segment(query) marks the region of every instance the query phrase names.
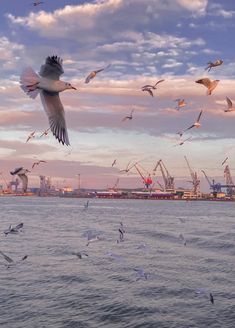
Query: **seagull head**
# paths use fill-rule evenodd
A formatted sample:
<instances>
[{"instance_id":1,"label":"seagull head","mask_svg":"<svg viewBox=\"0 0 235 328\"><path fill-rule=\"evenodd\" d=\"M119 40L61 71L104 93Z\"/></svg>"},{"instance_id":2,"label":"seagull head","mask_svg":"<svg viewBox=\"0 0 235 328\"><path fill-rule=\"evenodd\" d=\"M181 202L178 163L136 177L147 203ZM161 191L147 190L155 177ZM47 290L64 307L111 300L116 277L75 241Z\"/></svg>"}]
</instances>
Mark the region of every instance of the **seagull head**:
<instances>
[{"instance_id":1,"label":"seagull head","mask_svg":"<svg viewBox=\"0 0 235 328\"><path fill-rule=\"evenodd\" d=\"M65 82L65 89L71 89L78 90L74 87L69 83Z\"/></svg>"}]
</instances>

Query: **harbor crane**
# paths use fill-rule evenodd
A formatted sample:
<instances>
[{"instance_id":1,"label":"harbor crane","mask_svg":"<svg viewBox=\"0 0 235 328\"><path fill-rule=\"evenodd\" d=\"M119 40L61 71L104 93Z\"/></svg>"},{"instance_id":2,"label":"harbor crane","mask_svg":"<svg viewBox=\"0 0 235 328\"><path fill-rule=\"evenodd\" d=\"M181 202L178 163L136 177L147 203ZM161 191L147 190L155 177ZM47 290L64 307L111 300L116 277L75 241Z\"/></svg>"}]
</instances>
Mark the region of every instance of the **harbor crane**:
<instances>
[{"instance_id":1,"label":"harbor crane","mask_svg":"<svg viewBox=\"0 0 235 328\"><path fill-rule=\"evenodd\" d=\"M161 172L164 183L164 191L170 190L174 190L174 177L172 177L164 164L162 160L161 158L157 163L154 169L153 168L153 173L154 175L156 171L159 166Z\"/></svg>"},{"instance_id":2,"label":"harbor crane","mask_svg":"<svg viewBox=\"0 0 235 328\"><path fill-rule=\"evenodd\" d=\"M199 191L200 187L200 178L199 180L196 172L193 172L192 168L190 166L186 156L184 156L185 159L191 176L192 181L190 181L193 185L193 191L194 195L197 195Z\"/></svg>"},{"instance_id":3,"label":"harbor crane","mask_svg":"<svg viewBox=\"0 0 235 328\"><path fill-rule=\"evenodd\" d=\"M214 195L218 194L216 193L221 193L222 191L222 187L223 187L225 186L220 183L215 183L215 182L214 178L211 183L211 181L204 170L201 170L201 171L204 175L209 185L211 190L212 190Z\"/></svg>"},{"instance_id":4,"label":"harbor crane","mask_svg":"<svg viewBox=\"0 0 235 328\"><path fill-rule=\"evenodd\" d=\"M146 188L146 189L150 189L149 188L152 184L153 182L150 174L149 172L147 177L144 177L144 176L140 170L140 169L137 164L136 162L134 165L134 166L137 171L142 179L144 184Z\"/></svg>"},{"instance_id":5,"label":"harbor crane","mask_svg":"<svg viewBox=\"0 0 235 328\"><path fill-rule=\"evenodd\" d=\"M233 181L232 178L229 167L229 165L226 165L225 169L224 170L224 174L227 190L227 195L231 196L230 197L235 194L235 186Z\"/></svg>"}]
</instances>

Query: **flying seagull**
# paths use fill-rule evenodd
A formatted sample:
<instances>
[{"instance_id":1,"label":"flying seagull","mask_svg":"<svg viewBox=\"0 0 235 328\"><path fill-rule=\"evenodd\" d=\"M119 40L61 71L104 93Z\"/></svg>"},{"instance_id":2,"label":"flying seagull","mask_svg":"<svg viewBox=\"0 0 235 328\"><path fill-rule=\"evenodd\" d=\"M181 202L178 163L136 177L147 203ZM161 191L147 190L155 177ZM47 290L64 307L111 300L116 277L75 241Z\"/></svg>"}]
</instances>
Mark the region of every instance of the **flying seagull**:
<instances>
[{"instance_id":1,"label":"flying seagull","mask_svg":"<svg viewBox=\"0 0 235 328\"><path fill-rule=\"evenodd\" d=\"M35 6L36 7L37 6L44 3L43 1L36 1L32 3L34 7Z\"/></svg>"},{"instance_id":2,"label":"flying seagull","mask_svg":"<svg viewBox=\"0 0 235 328\"><path fill-rule=\"evenodd\" d=\"M177 107L174 109L179 110L181 110L179 109L183 107L186 106L186 103L184 99L178 99L174 100L177 101Z\"/></svg>"},{"instance_id":3,"label":"flying seagull","mask_svg":"<svg viewBox=\"0 0 235 328\"><path fill-rule=\"evenodd\" d=\"M202 113L202 110L201 110L197 119L195 123L189 127L182 131L178 132L179 135L182 136L184 132L190 129L195 127L198 128L202 125L199 123Z\"/></svg>"},{"instance_id":4,"label":"flying seagull","mask_svg":"<svg viewBox=\"0 0 235 328\"><path fill-rule=\"evenodd\" d=\"M122 121L123 122L127 120L132 120L133 119L133 115L134 109L132 109L131 113L123 118Z\"/></svg>"},{"instance_id":5,"label":"flying seagull","mask_svg":"<svg viewBox=\"0 0 235 328\"><path fill-rule=\"evenodd\" d=\"M50 130L50 128L46 129L40 136L40 138L44 136L44 135L47 136Z\"/></svg>"},{"instance_id":6,"label":"flying seagull","mask_svg":"<svg viewBox=\"0 0 235 328\"><path fill-rule=\"evenodd\" d=\"M16 263L15 261L14 263L14 260L5 254L1 251L0 252L0 253L7 262L9 264L5 264L7 267L8 268L12 265ZM26 255L24 256L19 260L22 261L26 260L28 256Z\"/></svg>"},{"instance_id":7,"label":"flying seagull","mask_svg":"<svg viewBox=\"0 0 235 328\"><path fill-rule=\"evenodd\" d=\"M124 234L125 232L124 227L122 222L120 222L120 226L118 230L119 232L119 240L118 238L117 243L125 241L124 240Z\"/></svg>"},{"instance_id":8,"label":"flying seagull","mask_svg":"<svg viewBox=\"0 0 235 328\"><path fill-rule=\"evenodd\" d=\"M44 160L40 160L38 161L33 163L32 168L32 170L35 166L40 164L41 163L46 163L46 161Z\"/></svg>"},{"instance_id":9,"label":"flying seagull","mask_svg":"<svg viewBox=\"0 0 235 328\"><path fill-rule=\"evenodd\" d=\"M227 96L226 98L227 104L227 109L224 110L224 112L228 112L235 111L235 107L234 109L233 104L231 100L231 98L230 100Z\"/></svg>"},{"instance_id":10,"label":"flying seagull","mask_svg":"<svg viewBox=\"0 0 235 328\"><path fill-rule=\"evenodd\" d=\"M196 289L195 293L198 295L207 296L205 297L209 298L210 301L213 305L214 303L214 299L213 294L206 289L204 288L200 288Z\"/></svg>"},{"instance_id":11,"label":"flying seagull","mask_svg":"<svg viewBox=\"0 0 235 328\"><path fill-rule=\"evenodd\" d=\"M162 79L158 81L153 85L145 85L141 88L142 90L145 89L153 89L153 90L157 89L157 85L165 80L163 79Z\"/></svg>"},{"instance_id":12,"label":"flying seagull","mask_svg":"<svg viewBox=\"0 0 235 328\"><path fill-rule=\"evenodd\" d=\"M22 183L22 191L25 192L27 191L28 179L27 175L25 174L31 171L27 170L29 169L25 169L22 167L18 167L20 168L16 168L14 171L10 171L10 174L13 175L19 175L17 176L21 179Z\"/></svg>"},{"instance_id":13,"label":"flying seagull","mask_svg":"<svg viewBox=\"0 0 235 328\"><path fill-rule=\"evenodd\" d=\"M64 73L62 66L62 59L57 56L46 57L45 64L41 66L40 70L39 75L35 73L31 67L27 67L22 73L20 79L20 83L23 90L29 97L34 99L40 93L41 100L49 120L50 128L52 132L56 139L63 144L70 145L66 125L64 109L59 97L59 93L67 89L72 89L77 90L69 83L59 80L60 76Z\"/></svg>"},{"instance_id":14,"label":"flying seagull","mask_svg":"<svg viewBox=\"0 0 235 328\"><path fill-rule=\"evenodd\" d=\"M208 78L204 78L200 79L194 82L201 84L203 84L207 89L207 95L211 95L213 90L215 89L218 84L220 80L216 80L212 81Z\"/></svg>"},{"instance_id":15,"label":"flying seagull","mask_svg":"<svg viewBox=\"0 0 235 328\"><path fill-rule=\"evenodd\" d=\"M23 223L21 223L19 224L14 227L11 225L10 225L8 229L4 231L5 236L7 236L9 234L16 234L21 231L23 230L21 230L23 227Z\"/></svg>"},{"instance_id":16,"label":"flying seagull","mask_svg":"<svg viewBox=\"0 0 235 328\"><path fill-rule=\"evenodd\" d=\"M217 60L216 60L213 62L209 61L207 64L208 66L204 69L207 70L208 72L212 69L211 68L222 65L223 64L223 60L219 59Z\"/></svg>"},{"instance_id":17,"label":"flying seagull","mask_svg":"<svg viewBox=\"0 0 235 328\"><path fill-rule=\"evenodd\" d=\"M97 73L101 72L110 67L111 64L109 64L105 67L97 70L92 71L87 77L86 76L85 83L89 83L91 80L92 79L97 75Z\"/></svg>"},{"instance_id":18,"label":"flying seagull","mask_svg":"<svg viewBox=\"0 0 235 328\"><path fill-rule=\"evenodd\" d=\"M190 140L192 137L188 137L190 138L187 138L183 140L182 140L177 144L173 146L179 146L183 145L186 141Z\"/></svg>"},{"instance_id":19,"label":"flying seagull","mask_svg":"<svg viewBox=\"0 0 235 328\"><path fill-rule=\"evenodd\" d=\"M115 158L111 166L113 167L116 163L117 161Z\"/></svg>"},{"instance_id":20,"label":"flying seagull","mask_svg":"<svg viewBox=\"0 0 235 328\"><path fill-rule=\"evenodd\" d=\"M31 132L28 136L28 137L26 141L26 143L31 139L35 137L35 132L37 131L35 131Z\"/></svg>"}]
</instances>

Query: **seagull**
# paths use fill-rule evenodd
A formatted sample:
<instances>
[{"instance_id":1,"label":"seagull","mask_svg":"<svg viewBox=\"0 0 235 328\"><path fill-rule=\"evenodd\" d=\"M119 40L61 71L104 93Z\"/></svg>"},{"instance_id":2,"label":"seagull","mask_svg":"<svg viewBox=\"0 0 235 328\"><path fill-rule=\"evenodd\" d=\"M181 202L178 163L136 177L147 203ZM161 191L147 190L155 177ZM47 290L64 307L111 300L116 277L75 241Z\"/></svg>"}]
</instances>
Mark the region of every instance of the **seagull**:
<instances>
[{"instance_id":1,"label":"seagull","mask_svg":"<svg viewBox=\"0 0 235 328\"><path fill-rule=\"evenodd\" d=\"M44 135L47 136L50 130L50 128L49 128L43 132L40 136L40 138L44 136Z\"/></svg>"},{"instance_id":2,"label":"seagull","mask_svg":"<svg viewBox=\"0 0 235 328\"><path fill-rule=\"evenodd\" d=\"M198 128L202 125L199 123L202 113L202 110L201 110L198 117L196 122L194 124L182 131L178 132L179 135L182 136L184 132L194 127Z\"/></svg>"},{"instance_id":3,"label":"seagull","mask_svg":"<svg viewBox=\"0 0 235 328\"><path fill-rule=\"evenodd\" d=\"M89 200L87 200L87 201L84 205L84 210L87 210L89 205Z\"/></svg>"},{"instance_id":4,"label":"seagull","mask_svg":"<svg viewBox=\"0 0 235 328\"><path fill-rule=\"evenodd\" d=\"M85 83L89 83L97 74L98 73L105 70L105 69L109 68L111 64L108 64L107 66L101 69L96 70L92 71L87 77L86 76Z\"/></svg>"},{"instance_id":5,"label":"seagull","mask_svg":"<svg viewBox=\"0 0 235 328\"><path fill-rule=\"evenodd\" d=\"M235 107L234 109L233 104L231 100L227 97L226 96L227 105L227 109L224 110L224 112L228 112L235 111Z\"/></svg>"},{"instance_id":6,"label":"seagull","mask_svg":"<svg viewBox=\"0 0 235 328\"><path fill-rule=\"evenodd\" d=\"M215 89L218 84L220 80L216 80L212 81L208 78L204 78L200 79L194 82L201 84L202 84L208 89L207 91L207 95L211 95L213 90Z\"/></svg>"},{"instance_id":7,"label":"seagull","mask_svg":"<svg viewBox=\"0 0 235 328\"><path fill-rule=\"evenodd\" d=\"M46 163L46 161L44 160L40 160L38 161L33 163L32 168L32 170L35 166L40 164L41 163Z\"/></svg>"},{"instance_id":8,"label":"seagull","mask_svg":"<svg viewBox=\"0 0 235 328\"><path fill-rule=\"evenodd\" d=\"M35 138L35 132L37 131L34 131L30 133L26 141L26 144L30 139Z\"/></svg>"},{"instance_id":9,"label":"seagull","mask_svg":"<svg viewBox=\"0 0 235 328\"><path fill-rule=\"evenodd\" d=\"M185 238L182 233L181 235L180 233L179 237L180 241L181 239L184 245L185 247L187 243Z\"/></svg>"},{"instance_id":10,"label":"seagull","mask_svg":"<svg viewBox=\"0 0 235 328\"><path fill-rule=\"evenodd\" d=\"M3 257L8 263L9 264L5 264L7 267L8 268L15 263L13 259L8 256L1 251L0 252L0 253ZM22 261L26 260L28 256L26 255L24 256L19 260Z\"/></svg>"},{"instance_id":11,"label":"seagull","mask_svg":"<svg viewBox=\"0 0 235 328\"><path fill-rule=\"evenodd\" d=\"M157 89L157 85L165 80L163 79L160 80L155 83L155 85L144 85L141 89L144 91L146 91L142 89L155 89L153 90Z\"/></svg>"},{"instance_id":12,"label":"seagull","mask_svg":"<svg viewBox=\"0 0 235 328\"><path fill-rule=\"evenodd\" d=\"M137 273L138 277L136 280L139 280L143 278L146 280L148 279L149 274L144 271L144 269L140 268L134 268L133 270Z\"/></svg>"},{"instance_id":13,"label":"seagull","mask_svg":"<svg viewBox=\"0 0 235 328\"><path fill-rule=\"evenodd\" d=\"M22 167L18 167L20 168L16 168L14 171L10 171L10 174L13 175L19 175L17 176L21 179L22 183L22 191L25 192L27 191L28 179L27 175L25 174L31 171L27 170L29 169L25 169Z\"/></svg>"},{"instance_id":14,"label":"seagull","mask_svg":"<svg viewBox=\"0 0 235 328\"><path fill-rule=\"evenodd\" d=\"M117 161L115 158L111 166L113 167L116 163Z\"/></svg>"},{"instance_id":15,"label":"seagull","mask_svg":"<svg viewBox=\"0 0 235 328\"><path fill-rule=\"evenodd\" d=\"M179 141L181 142L173 146L181 146L182 145L187 141L191 139L192 139L192 137L188 137L190 138L187 138L183 140Z\"/></svg>"},{"instance_id":16,"label":"seagull","mask_svg":"<svg viewBox=\"0 0 235 328\"><path fill-rule=\"evenodd\" d=\"M133 115L132 115L134 111L134 109L132 109L131 113L123 118L122 121L123 122L129 119L130 120L134 119L133 118Z\"/></svg>"},{"instance_id":17,"label":"seagull","mask_svg":"<svg viewBox=\"0 0 235 328\"><path fill-rule=\"evenodd\" d=\"M186 103L184 99L176 99L175 101L179 102L178 103L176 108L174 109L179 110L181 110L179 109L183 107L186 106Z\"/></svg>"},{"instance_id":18,"label":"seagull","mask_svg":"<svg viewBox=\"0 0 235 328\"><path fill-rule=\"evenodd\" d=\"M125 231L123 225L122 221L121 223L120 221L120 226L118 230L119 232L119 240L118 238L117 243L125 241L124 240L124 235Z\"/></svg>"},{"instance_id":19,"label":"seagull","mask_svg":"<svg viewBox=\"0 0 235 328\"><path fill-rule=\"evenodd\" d=\"M43 1L36 1L32 3L34 5L32 6L37 6L44 3Z\"/></svg>"},{"instance_id":20,"label":"seagull","mask_svg":"<svg viewBox=\"0 0 235 328\"><path fill-rule=\"evenodd\" d=\"M16 234L21 231L23 230L21 230L23 227L23 223L21 223L19 224L14 227L11 225L10 225L8 229L4 231L5 236L7 236L9 234L14 233L12 234Z\"/></svg>"},{"instance_id":21,"label":"seagull","mask_svg":"<svg viewBox=\"0 0 235 328\"><path fill-rule=\"evenodd\" d=\"M91 230L89 230L85 232L84 235L85 236L86 236L88 241L86 245L86 246L90 246L88 245L93 242L98 241L101 239L98 234L98 233Z\"/></svg>"},{"instance_id":22,"label":"seagull","mask_svg":"<svg viewBox=\"0 0 235 328\"><path fill-rule=\"evenodd\" d=\"M210 301L213 305L214 303L214 298L211 292L210 293L207 289L203 288L199 288L197 289L196 289L195 293L198 295L207 296L205 297L209 298Z\"/></svg>"},{"instance_id":23,"label":"seagull","mask_svg":"<svg viewBox=\"0 0 235 328\"><path fill-rule=\"evenodd\" d=\"M62 59L57 56L48 56L46 59L45 64L41 66L40 72L38 76L31 67L26 68L22 73L20 79L20 83L23 90L29 97L34 99L40 93L41 100L44 108L49 120L50 128L52 132L56 139L63 144L70 145L66 125L64 109L59 97L59 93L67 89L72 89L77 90L69 83L59 80L60 76L64 73L62 66Z\"/></svg>"},{"instance_id":24,"label":"seagull","mask_svg":"<svg viewBox=\"0 0 235 328\"><path fill-rule=\"evenodd\" d=\"M84 256L88 257L88 254L84 252L73 252L72 254L77 256L78 259L82 259Z\"/></svg>"},{"instance_id":25,"label":"seagull","mask_svg":"<svg viewBox=\"0 0 235 328\"><path fill-rule=\"evenodd\" d=\"M228 159L228 157L226 157L222 163L221 165L223 166Z\"/></svg>"},{"instance_id":26,"label":"seagull","mask_svg":"<svg viewBox=\"0 0 235 328\"><path fill-rule=\"evenodd\" d=\"M208 70L208 73L211 69L211 68L222 65L223 64L223 60L219 59L217 60L216 60L213 62L209 61L207 64L208 66L204 69L207 70Z\"/></svg>"}]
</instances>

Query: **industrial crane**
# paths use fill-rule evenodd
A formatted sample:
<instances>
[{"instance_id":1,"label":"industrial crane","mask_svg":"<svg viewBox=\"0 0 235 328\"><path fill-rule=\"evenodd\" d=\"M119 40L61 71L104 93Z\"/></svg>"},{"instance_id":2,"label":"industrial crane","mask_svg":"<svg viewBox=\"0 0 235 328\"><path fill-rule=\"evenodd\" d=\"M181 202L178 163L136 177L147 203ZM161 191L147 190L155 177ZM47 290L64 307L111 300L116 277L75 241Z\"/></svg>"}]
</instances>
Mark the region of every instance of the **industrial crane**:
<instances>
[{"instance_id":1,"label":"industrial crane","mask_svg":"<svg viewBox=\"0 0 235 328\"><path fill-rule=\"evenodd\" d=\"M215 182L214 178L211 183L211 181L207 175L204 170L201 170L201 171L204 175L210 187L210 189L214 190L213 191L213 194L221 193L223 191L221 190L223 186L221 183L215 183Z\"/></svg>"},{"instance_id":2,"label":"industrial crane","mask_svg":"<svg viewBox=\"0 0 235 328\"><path fill-rule=\"evenodd\" d=\"M164 189L165 191L170 190L174 190L174 177L172 177L166 167L161 159L157 162L157 163L154 169L153 168L154 175L159 165L160 169L164 183L165 188Z\"/></svg>"},{"instance_id":3,"label":"industrial crane","mask_svg":"<svg viewBox=\"0 0 235 328\"><path fill-rule=\"evenodd\" d=\"M153 182L150 174L148 172L148 176L146 177L144 177L144 176L141 172L138 166L137 167L137 163L135 163L134 166L137 171L142 179L144 184L147 189L149 189L149 188L152 184Z\"/></svg>"},{"instance_id":4,"label":"industrial crane","mask_svg":"<svg viewBox=\"0 0 235 328\"><path fill-rule=\"evenodd\" d=\"M190 172L191 177L192 181L190 181L193 185L193 191L194 195L197 195L198 192L200 187L200 181L197 176L197 173L192 170L190 166L186 156L184 156L185 159L189 170Z\"/></svg>"},{"instance_id":5,"label":"industrial crane","mask_svg":"<svg viewBox=\"0 0 235 328\"><path fill-rule=\"evenodd\" d=\"M227 188L227 193L230 197L231 196L235 194L235 186L233 181L232 178L229 167L227 164L224 170L224 175Z\"/></svg>"}]
</instances>

